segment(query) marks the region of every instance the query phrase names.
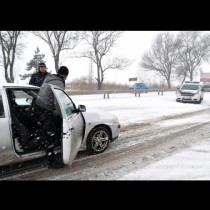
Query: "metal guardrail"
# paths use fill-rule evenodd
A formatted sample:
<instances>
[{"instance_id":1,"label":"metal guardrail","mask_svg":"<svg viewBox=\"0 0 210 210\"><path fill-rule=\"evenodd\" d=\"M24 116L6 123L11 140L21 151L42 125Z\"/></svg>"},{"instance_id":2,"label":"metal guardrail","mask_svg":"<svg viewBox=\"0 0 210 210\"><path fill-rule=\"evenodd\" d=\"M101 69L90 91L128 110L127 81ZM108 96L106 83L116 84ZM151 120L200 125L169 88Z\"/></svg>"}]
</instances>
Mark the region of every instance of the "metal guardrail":
<instances>
[{"instance_id":1,"label":"metal guardrail","mask_svg":"<svg viewBox=\"0 0 210 210\"><path fill-rule=\"evenodd\" d=\"M174 88L170 88L172 89L157 89L141 90L132 90L134 89L126 90L102 90L86 91L74 91L66 89L66 93L69 95L84 95L99 94L103 94L104 99L107 98L109 99L110 95L111 94L126 93L130 93L135 94L136 97L138 94L139 98L141 93L153 92L157 92L159 96L160 95L163 95L163 92L170 91L175 91L178 89Z\"/></svg>"}]
</instances>

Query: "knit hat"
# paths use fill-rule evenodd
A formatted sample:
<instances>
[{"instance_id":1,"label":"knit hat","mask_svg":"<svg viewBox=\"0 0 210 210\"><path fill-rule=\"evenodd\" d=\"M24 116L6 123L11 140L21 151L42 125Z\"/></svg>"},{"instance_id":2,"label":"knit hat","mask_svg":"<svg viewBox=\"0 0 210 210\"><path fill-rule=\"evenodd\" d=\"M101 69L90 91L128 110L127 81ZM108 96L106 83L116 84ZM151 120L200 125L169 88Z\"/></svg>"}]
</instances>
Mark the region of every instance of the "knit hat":
<instances>
[{"instance_id":1,"label":"knit hat","mask_svg":"<svg viewBox=\"0 0 210 210\"><path fill-rule=\"evenodd\" d=\"M38 69L41 67L46 67L46 64L42 62L40 64L39 62Z\"/></svg>"},{"instance_id":2,"label":"knit hat","mask_svg":"<svg viewBox=\"0 0 210 210\"><path fill-rule=\"evenodd\" d=\"M59 75L68 76L69 72L68 68L66 66L62 66L58 69L58 73Z\"/></svg>"}]
</instances>

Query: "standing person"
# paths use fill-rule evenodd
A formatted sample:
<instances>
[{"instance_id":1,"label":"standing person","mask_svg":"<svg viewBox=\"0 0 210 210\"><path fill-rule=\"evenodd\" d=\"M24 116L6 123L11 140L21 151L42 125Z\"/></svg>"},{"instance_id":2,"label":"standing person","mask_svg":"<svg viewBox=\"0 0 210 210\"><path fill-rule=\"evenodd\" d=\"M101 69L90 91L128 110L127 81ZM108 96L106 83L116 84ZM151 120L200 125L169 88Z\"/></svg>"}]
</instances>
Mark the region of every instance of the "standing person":
<instances>
[{"instance_id":1,"label":"standing person","mask_svg":"<svg viewBox=\"0 0 210 210\"><path fill-rule=\"evenodd\" d=\"M43 85L44 80L49 73L46 70L46 64L42 62L38 64L38 72L37 72L33 74L32 74L31 78L29 82L30 85L32 85L36 86L41 87L42 83Z\"/></svg>"},{"instance_id":2,"label":"standing person","mask_svg":"<svg viewBox=\"0 0 210 210\"><path fill-rule=\"evenodd\" d=\"M64 163L60 161L56 161L54 152L54 148L56 143L55 141L59 139L58 138L56 134L56 130L58 134L59 132L59 123L60 121L60 125L62 120L58 114L59 110L57 102L54 97L54 95L49 84L58 86L64 90L65 90L65 80L67 79L69 72L68 68L65 66L61 66L58 70L57 74L50 74L48 75L40 88L39 92L36 99L36 105L37 105L43 110L41 115L40 121L43 126L42 127L52 138L49 139L49 142L47 142L46 151L48 153L49 161L49 165L50 167L59 168L64 166Z\"/></svg>"}]
</instances>

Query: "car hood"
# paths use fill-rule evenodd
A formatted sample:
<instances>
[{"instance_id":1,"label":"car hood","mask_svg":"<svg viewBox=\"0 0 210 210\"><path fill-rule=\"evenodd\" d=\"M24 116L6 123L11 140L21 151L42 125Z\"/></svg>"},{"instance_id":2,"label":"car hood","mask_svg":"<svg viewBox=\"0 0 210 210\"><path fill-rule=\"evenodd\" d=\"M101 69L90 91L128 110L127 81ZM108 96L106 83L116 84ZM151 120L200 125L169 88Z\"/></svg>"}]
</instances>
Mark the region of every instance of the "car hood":
<instances>
[{"instance_id":1,"label":"car hood","mask_svg":"<svg viewBox=\"0 0 210 210\"><path fill-rule=\"evenodd\" d=\"M85 119L86 123L93 123L95 122L105 124L111 123L115 123L119 121L118 120L116 116L117 115L115 115L111 113L110 112L95 108L90 108L86 107L86 112L82 112L83 115Z\"/></svg>"}]
</instances>

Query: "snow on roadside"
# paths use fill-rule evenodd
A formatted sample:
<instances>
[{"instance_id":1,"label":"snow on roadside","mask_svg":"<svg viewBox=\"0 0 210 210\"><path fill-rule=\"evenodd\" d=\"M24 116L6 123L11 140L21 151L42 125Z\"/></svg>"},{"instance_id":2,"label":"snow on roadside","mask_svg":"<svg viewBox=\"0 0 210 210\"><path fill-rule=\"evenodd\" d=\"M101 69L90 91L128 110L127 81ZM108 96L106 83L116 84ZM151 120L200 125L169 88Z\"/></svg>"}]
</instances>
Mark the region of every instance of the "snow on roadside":
<instances>
[{"instance_id":1,"label":"snow on roadside","mask_svg":"<svg viewBox=\"0 0 210 210\"><path fill-rule=\"evenodd\" d=\"M92 107L102 109L111 112L117 116L122 126L132 123L142 123L148 122L152 120L160 118L183 113L187 113L195 111L204 110L202 109L210 108L210 92L204 92L204 99L201 104L185 103L176 102L176 97L174 91L167 91L162 95L158 95L157 92L153 92L143 93L140 97L136 96L135 98L134 94L129 93L121 94L111 94L109 99L104 99L102 94L94 95L75 95L71 96L76 105L84 104L88 111L88 107Z\"/></svg>"}]
</instances>

